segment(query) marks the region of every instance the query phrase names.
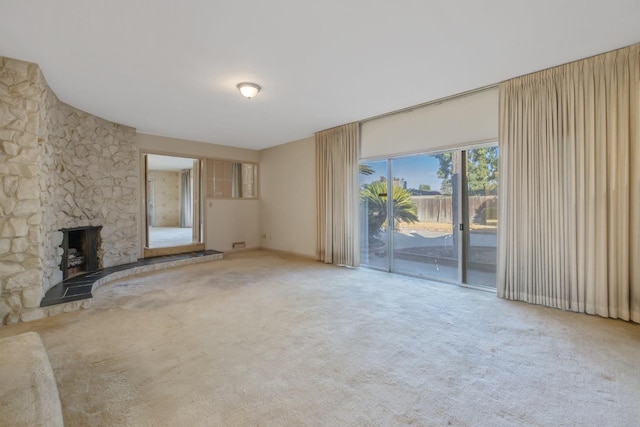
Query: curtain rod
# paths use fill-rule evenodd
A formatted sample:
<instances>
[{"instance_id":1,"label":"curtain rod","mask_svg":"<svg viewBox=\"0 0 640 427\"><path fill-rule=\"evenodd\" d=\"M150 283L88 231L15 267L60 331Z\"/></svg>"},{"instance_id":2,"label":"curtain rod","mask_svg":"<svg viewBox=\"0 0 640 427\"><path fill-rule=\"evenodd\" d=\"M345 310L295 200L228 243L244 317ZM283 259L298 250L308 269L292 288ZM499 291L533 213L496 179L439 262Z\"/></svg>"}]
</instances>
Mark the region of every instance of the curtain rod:
<instances>
[{"instance_id":1,"label":"curtain rod","mask_svg":"<svg viewBox=\"0 0 640 427\"><path fill-rule=\"evenodd\" d=\"M364 119L359 121L361 124L367 122L385 117L407 112L420 108L445 102L482 92L488 90L493 89L499 86L499 83L496 83L471 90L452 95L418 104L413 106L407 107L401 109L386 113L381 114Z\"/></svg>"}]
</instances>

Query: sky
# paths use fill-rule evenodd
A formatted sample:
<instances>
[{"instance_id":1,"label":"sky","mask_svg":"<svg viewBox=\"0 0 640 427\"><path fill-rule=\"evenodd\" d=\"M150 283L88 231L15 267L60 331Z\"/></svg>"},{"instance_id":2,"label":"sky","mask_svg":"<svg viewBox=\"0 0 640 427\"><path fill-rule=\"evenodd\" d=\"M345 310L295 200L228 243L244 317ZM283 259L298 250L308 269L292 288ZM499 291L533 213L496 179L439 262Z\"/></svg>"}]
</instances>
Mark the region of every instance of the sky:
<instances>
[{"instance_id":1,"label":"sky","mask_svg":"<svg viewBox=\"0 0 640 427\"><path fill-rule=\"evenodd\" d=\"M392 177L404 179L407 183L408 190L412 188L417 189L420 184L424 184L431 185L431 189L439 192L442 180L437 175L439 163L436 157L425 155L416 155L407 157L397 158L392 160ZM379 180L381 176L387 176L386 165L386 160L379 161L363 162L374 168L374 174L367 176L360 175L360 185Z\"/></svg>"}]
</instances>

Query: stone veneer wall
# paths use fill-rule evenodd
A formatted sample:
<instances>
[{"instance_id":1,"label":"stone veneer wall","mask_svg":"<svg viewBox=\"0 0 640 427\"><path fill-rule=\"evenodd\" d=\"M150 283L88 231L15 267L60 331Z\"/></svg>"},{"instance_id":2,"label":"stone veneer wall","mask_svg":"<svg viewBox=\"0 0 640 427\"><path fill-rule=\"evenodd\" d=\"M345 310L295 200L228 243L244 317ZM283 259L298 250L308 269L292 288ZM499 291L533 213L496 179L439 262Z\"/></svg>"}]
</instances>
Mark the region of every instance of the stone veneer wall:
<instances>
[{"instance_id":1,"label":"stone veneer wall","mask_svg":"<svg viewBox=\"0 0 640 427\"><path fill-rule=\"evenodd\" d=\"M137 148L135 142L135 129L110 122L81 111L59 101L48 86L37 65L0 57L0 205L0 324L37 319L46 315L47 311L38 306L46 290L63 280L59 266L62 253L59 247L63 236L58 229L90 225L102 225L100 258L102 268L135 261L138 254L137 222L138 210Z\"/></svg>"},{"instance_id":2,"label":"stone veneer wall","mask_svg":"<svg viewBox=\"0 0 640 427\"><path fill-rule=\"evenodd\" d=\"M23 307L38 307L42 294L43 268L41 243L42 239L41 224L42 218L39 199L38 150L40 126L39 108L42 92L39 87L44 83L38 67L31 64L0 58L0 181L1 185L0 198L0 319L4 323L17 321Z\"/></svg>"},{"instance_id":3,"label":"stone veneer wall","mask_svg":"<svg viewBox=\"0 0 640 427\"><path fill-rule=\"evenodd\" d=\"M134 129L107 121L76 109L57 100L51 91L47 89L48 129L48 138L42 146L41 187L41 200L45 209L49 208L50 212L43 221L45 237L45 257L47 261L45 272L45 281L49 281L48 288L62 280L59 275L61 233L59 229L83 226L101 226L100 267L107 267L136 261L138 253L137 225L138 205L138 157Z\"/></svg>"}]
</instances>

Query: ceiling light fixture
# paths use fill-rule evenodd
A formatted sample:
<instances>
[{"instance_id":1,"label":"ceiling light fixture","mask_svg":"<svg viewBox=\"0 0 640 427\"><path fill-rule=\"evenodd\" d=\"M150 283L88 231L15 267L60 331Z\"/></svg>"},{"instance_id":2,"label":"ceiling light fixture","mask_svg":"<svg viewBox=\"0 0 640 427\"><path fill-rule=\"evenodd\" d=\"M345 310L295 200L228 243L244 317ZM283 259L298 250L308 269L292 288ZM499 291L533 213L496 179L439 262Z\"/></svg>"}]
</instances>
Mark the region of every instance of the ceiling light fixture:
<instances>
[{"instance_id":1,"label":"ceiling light fixture","mask_svg":"<svg viewBox=\"0 0 640 427\"><path fill-rule=\"evenodd\" d=\"M258 85L253 83L246 82L242 82L237 85L237 87L243 96L250 99L256 96L261 89L262 88Z\"/></svg>"}]
</instances>

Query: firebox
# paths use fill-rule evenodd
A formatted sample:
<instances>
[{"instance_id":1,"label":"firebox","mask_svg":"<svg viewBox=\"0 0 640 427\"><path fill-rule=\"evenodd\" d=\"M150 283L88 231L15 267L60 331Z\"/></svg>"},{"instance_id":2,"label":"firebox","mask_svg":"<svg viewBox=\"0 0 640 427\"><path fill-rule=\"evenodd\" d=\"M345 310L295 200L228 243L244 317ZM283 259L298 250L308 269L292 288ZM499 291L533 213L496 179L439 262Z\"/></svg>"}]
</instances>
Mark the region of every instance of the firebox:
<instances>
[{"instance_id":1,"label":"firebox","mask_svg":"<svg viewBox=\"0 0 640 427\"><path fill-rule=\"evenodd\" d=\"M61 246L64 250L60 267L63 274L63 280L81 274L95 271L100 268L99 263L98 253L100 242L100 234L101 226L85 226L87 227L68 228L59 230L63 233L63 240Z\"/></svg>"}]
</instances>

